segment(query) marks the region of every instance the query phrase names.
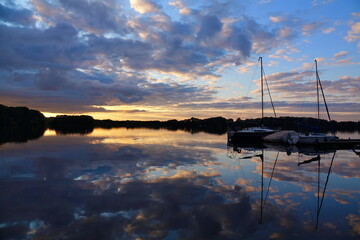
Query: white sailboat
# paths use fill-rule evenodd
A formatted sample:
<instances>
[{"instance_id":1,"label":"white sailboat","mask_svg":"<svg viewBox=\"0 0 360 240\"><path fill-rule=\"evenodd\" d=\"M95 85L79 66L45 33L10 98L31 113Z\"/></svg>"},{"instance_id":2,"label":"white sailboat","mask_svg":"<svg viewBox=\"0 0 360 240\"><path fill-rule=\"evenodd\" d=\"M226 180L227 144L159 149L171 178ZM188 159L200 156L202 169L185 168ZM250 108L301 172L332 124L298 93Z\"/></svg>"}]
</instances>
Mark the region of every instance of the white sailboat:
<instances>
[{"instance_id":1,"label":"white sailboat","mask_svg":"<svg viewBox=\"0 0 360 240\"><path fill-rule=\"evenodd\" d=\"M331 135L323 133L308 133L304 134L300 134L299 137L297 144L314 144L328 142L334 141L334 140L338 138L334 135ZM317 64L317 60L315 58L316 75L317 95L317 109L318 121L320 118L320 95L319 90L321 90L322 95L327 112L328 118L330 122L331 120L328 108L320 79L318 72Z\"/></svg>"},{"instance_id":2,"label":"white sailboat","mask_svg":"<svg viewBox=\"0 0 360 240\"><path fill-rule=\"evenodd\" d=\"M251 127L245 128L241 130L231 130L227 132L229 141L255 141L262 140L262 138L270 134L277 132L278 130L267 128L263 126L264 110L264 93L263 88L264 78L262 57L259 57L258 61L260 61L261 71L261 95L262 109L261 126L257 127ZM277 116L276 115L274 107L273 108L275 117ZM271 95L270 97L271 102L272 104Z\"/></svg>"}]
</instances>

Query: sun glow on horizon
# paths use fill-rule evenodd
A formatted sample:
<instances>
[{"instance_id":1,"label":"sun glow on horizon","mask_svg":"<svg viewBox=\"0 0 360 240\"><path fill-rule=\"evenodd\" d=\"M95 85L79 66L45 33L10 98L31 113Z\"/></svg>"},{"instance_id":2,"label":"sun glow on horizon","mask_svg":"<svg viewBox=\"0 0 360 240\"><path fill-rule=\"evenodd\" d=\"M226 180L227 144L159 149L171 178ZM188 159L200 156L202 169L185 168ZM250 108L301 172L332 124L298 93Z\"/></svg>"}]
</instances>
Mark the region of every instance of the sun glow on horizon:
<instances>
[{"instance_id":1,"label":"sun glow on horizon","mask_svg":"<svg viewBox=\"0 0 360 240\"><path fill-rule=\"evenodd\" d=\"M65 113L61 113L47 112L42 112L43 115L47 118L55 117L61 115L70 115L72 114ZM77 115L81 115L79 114L74 114Z\"/></svg>"},{"instance_id":2,"label":"sun glow on horizon","mask_svg":"<svg viewBox=\"0 0 360 240\"><path fill-rule=\"evenodd\" d=\"M89 115L96 119L127 120L161 120L217 117L234 118L257 118L261 116L260 77L260 56L264 58L264 70L275 104L276 111L283 116L309 116L311 109L316 103L316 85L308 82L316 79L309 74L314 72L314 57L319 61L319 73L332 117L336 120L357 121L360 117L360 89L359 81L360 49L359 27L360 15L358 0L339 1L335 0L314 4L314 0L295 1L290 5L272 1L248 1L246 9L236 1L214 1L198 0L195 4L190 1L175 1L170 3L165 1L141 0L134 4L109 0L80 1L75 4L65 1L33 1L13 0L0 3L4 13L0 22L0 30L4 33L0 72L0 103L9 106L23 104L40 111L47 117L55 117L59 115ZM307 108L301 112L300 105L304 103Z\"/></svg>"}]
</instances>

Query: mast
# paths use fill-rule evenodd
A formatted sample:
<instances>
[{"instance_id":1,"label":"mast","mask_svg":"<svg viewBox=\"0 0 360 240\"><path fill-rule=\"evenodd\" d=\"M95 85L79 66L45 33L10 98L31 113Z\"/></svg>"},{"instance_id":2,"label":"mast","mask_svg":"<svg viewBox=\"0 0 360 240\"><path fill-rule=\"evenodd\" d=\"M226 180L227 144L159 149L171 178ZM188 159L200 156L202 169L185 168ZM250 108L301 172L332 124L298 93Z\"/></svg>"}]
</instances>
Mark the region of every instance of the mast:
<instances>
[{"instance_id":1,"label":"mast","mask_svg":"<svg viewBox=\"0 0 360 240\"><path fill-rule=\"evenodd\" d=\"M319 127L320 113L320 108L319 93L319 78L317 65L317 61L315 58L314 62L315 60L316 74L316 81L317 97L317 111L318 125Z\"/></svg>"},{"instance_id":2,"label":"mast","mask_svg":"<svg viewBox=\"0 0 360 240\"><path fill-rule=\"evenodd\" d=\"M316 70L316 75L317 81L318 85L317 83L318 99L318 119L319 117L319 88L320 88L322 95L323 99L326 109L329 121L331 122L332 121L330 116L327 104L325 97L325 96L322 86L318 72L317 67L317 61L315 58Z\"/></svg>"},{"instance_id":3,"label":"mast","mask_svg":"<svg viewBox=\"0 0 360 240\"><path fill-rule=\"evenodd\" d=\"M262 112L261 121L261 125L263 125L264 110L264 106L263 95L264 97L263 90L263 68L262 57L259 57L258 61L260 61L261 67L261 101L262 105L261 103Z\"/></svg>"},{"instance_id":4,"label":"mast","mask_svg":"<svg viewBox=\"0 0 360 240\"><path fill-rule=\"evenodd\" d=\"M335 151L332 157L331 162L329 167L328 172L326 179L324 188L322 194L321 200L319 201L318 199L317 215L315 230L317 230L319 222L319 218L321 210L325 196L325 194L329 180L330 175L334 159L336 152L337 151ZM318 198L320 197L320 194L318 190ZM319 184L320 184L319 180L318 183Z\"/></svg>"},{"instance_id":5,"label":"mast","mask_svg":"<svg viewBox=\"0 0 360 240\"><path fill-rule=\"evenodd\" d=\"M262 169L261 180L261 192L260 213L259 224L262 224L263 220L263 211L264 205L263 194L264 178L264 149L262 149L262 152L260 156Z\"/></svg>"}]
</instances>

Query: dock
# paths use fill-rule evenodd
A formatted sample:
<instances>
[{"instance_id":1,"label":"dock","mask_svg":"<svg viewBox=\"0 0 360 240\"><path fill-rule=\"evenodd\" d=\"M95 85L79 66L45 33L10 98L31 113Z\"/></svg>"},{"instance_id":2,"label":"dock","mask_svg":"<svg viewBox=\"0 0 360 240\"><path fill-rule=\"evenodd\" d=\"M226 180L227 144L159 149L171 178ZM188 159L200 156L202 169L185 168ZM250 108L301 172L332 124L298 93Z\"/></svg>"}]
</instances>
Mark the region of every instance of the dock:
<instances>
[{"instance_id":1,"label":"dock","mask_svg":"<svg viewBox=\"0 0 360 240\"><path fill-rule=\"evenodd\" d=\"M342 150L349 149L353 149L360 148L360 139L336 139L336 140L328 142L324 142L316 144L316 145L318 148L327 149Z\"/></svg>"}]
</instances>

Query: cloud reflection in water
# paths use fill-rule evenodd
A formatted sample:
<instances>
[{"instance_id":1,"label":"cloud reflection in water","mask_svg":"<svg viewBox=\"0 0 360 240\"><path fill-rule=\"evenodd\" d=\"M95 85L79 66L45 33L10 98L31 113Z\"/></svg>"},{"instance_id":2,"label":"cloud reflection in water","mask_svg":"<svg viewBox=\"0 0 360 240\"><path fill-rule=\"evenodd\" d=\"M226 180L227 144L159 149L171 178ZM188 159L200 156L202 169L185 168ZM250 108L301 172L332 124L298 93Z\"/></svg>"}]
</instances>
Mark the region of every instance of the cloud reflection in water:
<instances>
[{"instance_id":1,"label":"cloud reflection in water","mask_svg":"<svg viewBox=\"0 0 360 240\"><path fill-rule=\"evenodd\" d=\"M297 166L299 155L280 153L278 162L272 173L277 151L265 150L263 194L267 202L263 207L263 216L260 215L261 203L261 160L256 157L239 160L240 156L249 156L259 154L246 150L230 159L224 136L155 130L131 130L121 129L105 130L95 129L93 133L87 136L70 135L62 136L47 135L40 139L22 144L3 144L0 149L2 164L0 172L0 232L2 239L22 239L27 237L34 239L64 238L75 239L274 239L306 239L318 236L322 239L337 239L341 236L356 239L359 233L359 206L357 202L360 193L358 173L350 169L359 168L359 161L346 151L338 151L339 156L334 163L325 201L318 232L313 227L317 193L316 186L316 164ZM329 160L332 156L328 154L323 156L321 175L323 187ZM263 224L258 224L261 216ZM272 177L271 186L268 180Z\"/></svg>"}]
</instances>

